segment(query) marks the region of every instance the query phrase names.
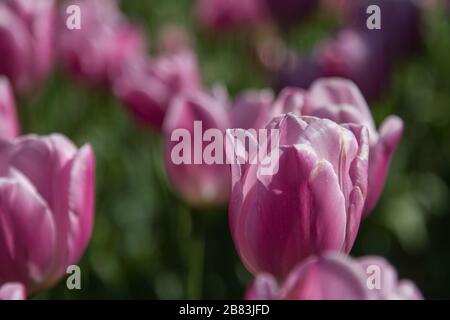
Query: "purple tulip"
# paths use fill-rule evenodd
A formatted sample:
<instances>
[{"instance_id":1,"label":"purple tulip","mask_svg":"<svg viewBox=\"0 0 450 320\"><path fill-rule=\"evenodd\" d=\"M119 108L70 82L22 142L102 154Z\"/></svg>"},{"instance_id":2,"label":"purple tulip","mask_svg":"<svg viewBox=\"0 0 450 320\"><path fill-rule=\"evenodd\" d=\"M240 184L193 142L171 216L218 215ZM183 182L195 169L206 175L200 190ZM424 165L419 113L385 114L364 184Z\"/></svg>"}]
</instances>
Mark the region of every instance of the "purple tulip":
<instances>
[{"instance_id":1,"label":"purple tulip","mask_svg":"<svg viewBox=\"0 0 450 320\"><path fill-rule=\"evenodd\" d=\"M9 82L7 78L0 76L0 138L7 139L11 139L16 137L19 133L19 126L17 118L15 103L13 94L12 89Z\"/></svg>"},{"instance_id":2,"label":"purple tulip","mask_svg":"<svg viewBox=\"0 0 450 320\"><path fill-rule=\"evenodd\" d=\"M259 274L247 291L245 299L256 300L264 299L277 300L405 300L423 300L422 294L410 280L398 280L396 271L386 260L380 257L366 257L355 259L335 253L327 253L317 257L311 257L298 265L292 270L284 283L279 288L274 277L268 274Z\"/></svg>"},{"instance_id":3,"label":"purple tulip","mask_svg":"<svg viewBox=\"0 0 450 320\"><path fill-rule=\"evenodd\" d=\"M172 102L165 119L163 128L166 143L165 150L165 161L167 173L173 185L186 201L192 205L199 207L218 205L226 203L228 199L229 187L229 168L223 163L205 163L203 156L207 143L203 143L203 133L209 129L218 129L224 135L226 129L231 127L227 106L224 101L211 94L199 91L177 96ZM181 141L190 141L186 151L191 155L182 163L175 160L179 153L176 148Z\"/></svg>"},{"instance_id":4,"label":"purple tulip","mask_svg":"<svg viewBox=\"0 0 450 320\"><path fill-rule=\"evenodd\" d=\"M418 50L423 42L422 37L422 22L419 1L413 0L397 0L393 1L377 0L365 0L356 2L354 13L350 19L349 23L359 30L366 33L371 41L380 41L384 43L386 49L385 56L389 59L395 59ZM379 6L381 14L381 29L369 30L367 27L367 20L369 16L366 9L371 5L375 5Z\"/></svg>"},{"instance_id":5,"label":"purple tulip","mask_svg":"<svg viewBox=\"0 0 450 320\"><path fill-rule=\"evenodd\" d=\"M281 90L286 87L297 87L305 89L309 88L313 81L321 77L322 77L322 71L320 66L317 60L313 57L297 57L294 59L288 59L283 63L279 69L275 71L273 75L274 81L274 86L277 90Z\"/></svg>"},{"instance_id":6,"label":"purple tulip","mask_svg":"<svg viewBox=\"0 0 450 320\"><path fill-rule=\"evenodd\" d=\"M390 67L389 60L386 56L383 42L379 41L375 38L368 37L366 33L360 32L350 29L346 29L341 31L332 39L325 42L320 45L315 53L315 58L318 62L322 77L340 77L349 79L356 83L363 93L366 98L371 101L379 99L386 89L389 80L390 72Z\"/></svg>"},{"instance_id":7,"label":"purple tulip","mask_svg":"<svg viewBox=\"0 0 450 320\"><path fill-rule=\"evenodd\" d=\"M0 62L0 73L7 76L18 90L27 90L35 83L43 80L48 74L53 64L54 60L55 12L55 4L53 0L44 0L40 1L30 0L7 0L0 2L0 55L2 58Z\"/></svg>"},{"instance_id":8,"label":"purple tulip","mask_svg":"<svg viewBox=\"0 0 450 320\"><path fill-rule=\"evenodd\" d=\"M162 125L166 111L174 96L178 94L186 93L195 91L201 88L200 72L198 68L197 58L191 50L185 49L179 51L162 55L154 59L142 60L130 65L128 69L121 76L116 79L114 86L115 93L129 112L144 126L159 130Z\"/></svg>"},{"instance_id":9,"label":"purple tulip","mask_svg":"<svg viewBox=\"0 0 450 320\"><path fill-rule=\"evenodd\" d=\"M231 232L237 251L248 270L254 274L265 272L273 274L279 279L283 279L296 264L311 255L331 250L349 252L356 237L366 196L368 156L368 134L366 128L355 125L348 126L348 129L329 120L310 117L299 117L291 113L275 118L266 128L270 130L279 130L279 147L267 156L275 158L278 170L272 173L263 173L262 166L265 160L261 159L258 163L244 166L232 165L232 190L229 208L229 217Z\"/></svg>"},{"instance_id":10,"label":"purple tulip","mask_svg":"<svg viewBox=\"0 0 450 320\"><path fill-rule=\"evenodd\" d=\"M82 0L67 1L61 14L63 19L62 33L60 39L60 53L65 69L75 77L92 84L105 84L110 83L131 63L145 55L146 48L145 37L137 27L128 22L119 10L117 2L113 0L100 0L96 1ZM81 29L68 29L65 24L67 15L66 8L70 5L78 5L81 10Z\"/></svg>"},{"instance_id":11,"label":"purple tulip","mask_svg":"<svg viewBox=\"0 0 450 320\"><path fill-rule=\"evenodd\" d=\"M260 0L197 0L197 15L202 25L214 31L221 31L239 28L246 28L260 25L266 22L268 15L264 1Z\"/></svg>"},{"instance_id":12,"label":"purple tulip","mask_svg":"<svg viewBox=\"0 0 450 320\"><path fill-rule=\"evenodd\" d=\"M26 289L22 284L18 283L6 283L2 285L0 285L0 300L25 300L26 298Z\"/></svg>"},{"instance_id":13,"label":"purple tulip","mask_svg":"<svg viewBox=\"0 0 450 320\"><path fill-rule=\"evenodd\" d=\"M34 293L49 287L59 280L66 272L66 268L79 260L88 243L93 226L94 194L94 155L90 145L86 145L79 149L63 136L55 134L47 137L27 136L20 137L12 141L0 140L0 283L11 282L19 282L25 285L29 293Z\"/></svg>"},{"instance_id":14,"label":"purple tulip","mask_svg":"<svg viewBox=\"0 0 450 320\"><path fill-rule=\"evenodd\" d=\"M370 151L369 156L369 169L367 198L364 210L364 215L367 216L376 204L382 192L389 169L390 163L402 135L403 129L403 123L401 119L395 116L390 116L382 123L378 133L369 108L364 98L358 88L349 80L337 79L323 79L315 81L309 91L306 106L302 109L302 114L312 116L329 119L341 124L346 123L351 123L365 126L368 130L369 134Z\"/></svg>"}]
</instances>

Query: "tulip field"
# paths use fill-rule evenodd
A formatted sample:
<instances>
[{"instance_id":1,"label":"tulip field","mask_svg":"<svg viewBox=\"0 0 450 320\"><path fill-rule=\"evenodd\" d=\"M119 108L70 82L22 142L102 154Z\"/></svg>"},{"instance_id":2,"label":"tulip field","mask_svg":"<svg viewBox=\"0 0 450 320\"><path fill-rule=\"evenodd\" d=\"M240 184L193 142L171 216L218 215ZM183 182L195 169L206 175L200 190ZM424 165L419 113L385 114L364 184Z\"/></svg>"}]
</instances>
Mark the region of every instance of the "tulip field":
<instances>
[{"instance_id":1,"label":"tulip field","mask_svg":"<svg viewBox=\"0 0 450 320\"><path fill-rule=\"evenodd\" d=\"M0 299L115 299L386 300L449 299L450 291L450 1L402 0L277 0L126 0L0 0Z\"/></svg>"}]
</instances>

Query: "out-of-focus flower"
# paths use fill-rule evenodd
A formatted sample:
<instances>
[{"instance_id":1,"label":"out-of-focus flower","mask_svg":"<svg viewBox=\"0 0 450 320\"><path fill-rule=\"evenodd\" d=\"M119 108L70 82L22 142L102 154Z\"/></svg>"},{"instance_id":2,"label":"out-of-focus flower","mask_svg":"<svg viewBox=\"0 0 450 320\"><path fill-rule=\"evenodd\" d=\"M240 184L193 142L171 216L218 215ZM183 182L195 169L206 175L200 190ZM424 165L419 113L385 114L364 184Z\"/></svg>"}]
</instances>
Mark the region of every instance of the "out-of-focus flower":
<instances>
[{"instance_id":1,"label":"out-of-focus flower","mask_svg":"<svg viewBox=\"0 0 450 320\"><path fill-rule=\"evenodd\" d=\"M305 89L309 88L313 81L321 77L322 77L322 71L320 66L315 57L298 57L288 59L279 66L281 67L277 70L273 70L272 74L274 86L277 90L281 90L287 87L297 87Z\"/></svg>"},{"instance_id":2,"label":"out-of-focus flower","mask_svg":"<svg viewBox=\"0 0 450 320\"><path fill-rule=\"evenodd\" d=\"M25 300L26 298L26 288L20 283L6 283L2 285L0 285L0 300Z\"/></svg>"},{"instance_id":3,"label":"out-of-focus flower","mask_svg":"<svg viewBox=\"0 0 450 320\"><path fill-rule=\"evenodd\" d=\"M394 116L390 116L382 123L378 133L369 108L359 89L349 80L337 79L322 79L315 81L309 90L305 105L301 112L303 115L307 115L329 119L341 124L348 123L363 125L368 129L370 146L368 187L367 198L364 210L364 215L368 215L376 204L382 192L387 175L389 171L390 162L399 143L403 132L403 121L398 117Z\"/></svg>"},{"instance_id":4,"label":"out-of-focus flower","mask_svg":"<svg viewBox=\"0 0 450 320\"><path fill-rule=\"evenodd\" d=\"M251 90L244 92L237 96L231 108L231 121L233 128L250 129L255 129L264 128L273 117L273 111L274 95L272 91L267 89L268 90Z\"/></svg>"},{"instance_id":5,"label":"out-of-focus flower","mask_svg":"<svg viewBox=\"0 0 450 320\"><path fill-rule=\"evenodd\" d=\"M264 1L260 0L197 0L197 15L201 23L206 27L215 31L221 31L239 28L247 28L261 25L267 21L268 15Z\"/></svg>"},{"instance_id":6,"label":"out-of-focus flower","mask_svg":"<svg viewBox=\"0 0 450 320\"><path fill-rule=\"evenodd\" d=\"M298 21L313 11L317 6L319 2L318 0L262 0L267 5L267 10L277 23L281 25L288 25Z\"/></svg>"},{"instance_id":7,"label":"out-of-focus flower","mask_svg":"<svg viewBox=\"0 0 450 320\"><path fill-rule=\"evenodd\" d=\"M0 74L5 75L10 79L13 84L15 89L22 90L30 89L35 83L44 79L48 74L54 62L55 13L55 4L53 0L43 0L39 1L31 0L5 0L0 2L0 56L2 57L0 61Z\"/></svg>"},{"instance_id":8,"label":"out-of-focus flower","mask_svg":"<svg viewBox=\"0 0 450 320\"><path fill-rule=\"evenodd\" d=\"M317 49L315 53L315 58L319 65L320 71L322 77L340 77L349 79L356 83L367 99L372 101L378 99L384 92L388 83L390 75L390 61L386 56L383 42L374 37L368 37L366 32L360 32L350 29L344 29L338 33L335 37L321 44Z\"/></svg>"},{"instance_id":9,"label":"out-of-focus flower","mask_svg":"<svg viewBox=\"0 0 450 320\"><path fill-rule=\"evenodd\" d=\"M399 280L395 269L382 257L369 256L356 259L334 253L327 253L322 256L312 257L295 267L290 273L286 281L279 288L274 277L269 274L261 274L256 277L253 283L247 290L246 299L255 300L261 299L280 300L420 300L424 298L413 282L406 280Z\"/></svg>"},{"instance_id":10,"label":"out-of-focus flower","mask_svg":"<svg viewBox=\"0 0 450 320\"><path fill-rule=\"evenodd\" d=\"M16 109L13 93L9 82L7 78L0 76L0 138L9 139L16 137L19 133L19 126L17 118Z\"/></svg>"},{"instance_id":11,"label":"out-of-focus flower","mask_svg":"<svg viewBox=\"0 0 450 320\"><path fill-rule=\"evenodd\" d=\"M159 130L162 125L166 111L173 98L178 94L186 93L198 90L201 86L201 78L196 56L191 50L184 49L171 53L167 53L153 59L146 59L137 61L129 66L116 80L114 86L115 93L129 112L143 125L149 127Z\"/></svg>"},{"instance_id":12,"label":"out-of-focus flower","mask_svg":"<svg viewBox=\"0 0 450 320\"><path fill-rule=\"evenodd\" d=\"M279 279L283 279L296 264L313 254L318 254L331 250L349 252L356 237L366 196L368 156L368 133L365 127L354 125L343 127L330 120L311 117L299 117L291 113L276 118L265 128L279 130L279 142L277 148L273 146L267 157L273 157L271 163L277 162L273 174L262 171L263 159L245 166L232 163L232 189L229 208L229 218L232 237L241 259L249 271L255 274L266 272L273 274Z\"/></svg>"},{"instance_id":13,"label":"out-of-focus flower","mask_svg":"<svg viewBox=\"0 0 450 320\"><path fill-rule=\"evenodd\" d=\"M60 53L63 65L72 75L81 80L94 84L103 84L111 82L131 63L145 55L146 48L145 37L137 27L129 22L121 13L115 0L100 0L94 1L82 0L68 1L62 7L62 30L60 38ZM81 12L81 29L67 29L66 24L66 8L70 5L79 5Z\"/></svg>"},{"instance_id":14,"label":"out-of-focus flower","mask_svg":"<svg viewBox=\"0 0 450 320\"><path fill-rule=\"evenodd\" d=\"M221 99L202 91L177 96L171 104L165 120L163 129L165 137L165 164L168 175L174 187L188 203L200 207L225 204L228 199L230 178L229 169L225 164L206 163L202 157L207 143L202 143L203 133L209 129L218 129L224 137L225 130L231 127L228 110ZM180 152L176 146L181 142L177 139L188 139L187 155ZM173 160L177 157L187 157L187 163L177 163Z\"/></svg>"},{"instance_id":15,"label":"out-of-focus flower","mask_svg":"<svg viewBox=\"0 0 450 320\"><path fill-rule=\"evenodd\" d=\"M86 248L93 227L94 201L94 155L90 145L86 145L79 149L63 136L55 134L47 137L23 136L12 141L0 140L0 283L13 282L23 283L29 293L35 293L51 286L64 275L68 266L76 263Z\"/></svg>"},{"instance_id":16,"label":"out-of-focus flower","mask_svg":"<svg viewBox=\"0 0 450 320\"><path fill-rule=\"evenodd\" d=\"M356 7L348 23L360 31L365 32L371 41L376 42L381 41L386 47L385 58L393 60L405 55L411 54L419 49L422 43L422 22L419 1L415 0L397 0L393 1L377 0L365 0L361 1L353 1ZM369 16L367 12L367 8L372 5L376 5L380 8L381 20L381 29L369 30L367 27L367 20Z\"/></svg>"}]
</instances>

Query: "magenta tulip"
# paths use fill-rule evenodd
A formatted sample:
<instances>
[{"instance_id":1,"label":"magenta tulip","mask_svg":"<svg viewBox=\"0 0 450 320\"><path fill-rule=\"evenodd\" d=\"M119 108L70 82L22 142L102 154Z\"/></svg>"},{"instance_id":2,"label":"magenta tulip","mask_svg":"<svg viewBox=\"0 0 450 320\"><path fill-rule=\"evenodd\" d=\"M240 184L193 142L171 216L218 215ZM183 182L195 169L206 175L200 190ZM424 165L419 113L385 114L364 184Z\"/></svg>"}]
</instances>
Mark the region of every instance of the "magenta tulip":
<instances>
[{"instance_id":1,"label":"magenta tulip","mask_svg":"<svg viewBox=\"0 0 450 320\"><path fill-rule=\"evenodd\" d=\"M335 253L327 253L323 255L311 257L298 265L292 270L284 283L279 287L275 278L269 274L259 274L247 291L245 299L256 300L262 299L277 300L419 300L424 299L415 285L410 280L398 280L396 270L382 257L366 257L355 259Z\"/></svg>"},{"instance_id":2,"label":"magenta tulip","mask_svg":"<svg viewBox=\"0 0 450 320\"><path fill-rule=\"evenodd\" d=\"M368 127L370 146L368 188L367 198L364 210L364 215L368 215L375 206L382 192L389 169L390 163L402 135L403 129L403 123L401 119L395 116L390 116L382 123L378 132L377 131L369 108L364 98L358 88L350 81L334 78L336 79L325 79L317 80L311 87L309 91L306 105L301 114L329 119L339 123L352 123Z\"/></svg>"},{"instance_id":3,"label":"magenta tulip","mask_svg":"<svg viewBox=\"0 0 450 320\"><path fill-rule=\"evenodd\" d=\"M203 141L203 134L209 129L218 129L220 134L224 135L226 129L231 128L228 110L224 101L210 94L200 91L177 96L173 101L166 116L163 129L165 137L165 162L168 175L174 187L188 203L198 207L212 206L224 204L228 201L229 187L229 168L223 163L208 163L204 160L203 156L207 143ZM178 147L181 143L188 143L181 156ZM186 161L180 161L174 158L180 158L186 157Z\"/></svg>"},{"instance_id":4,"label":"magenta tulip","mask_svg":"<svg viewBox=\"0 0 450 320\"><path fill-rule=\"evenodd\" d=\"M11 81L16 89L21 90L26 90L31 88L35 83L43 80L48 74L54 62L55 26L55 2L52 0L43 0L39 1L31 0L7 0L0 2L0 56L2 57L0 61L0 74L6 75Z\"/></svg>"},{"instance_id":5,"label":"magenta tulip","mask_svg":"<svg viewBox=\"0 0 450 320\"><path fill-rule=\"evenodd\" d=\"M266 22L268 15L266 4L261 0L197 0L197 15L202 25L214 31L221 31L239 28L246 28L258 26Z\"/></svg>"},{"instance_id":6,"label":"magenta tulip","mask_svg":"<svg viewBox=\"0 0 450 320\"><path fill-rule=\"evenodd\" d=\"M368 136L367 129L361 126L351 125L346 128L326 119L310 117L299 117L291 113L277 117L266 128L270 130L279 130L279 147L272 150L267 157L275 157L277 170L272 173L262 171L264 159L246 166L232 165L232 191L229 209L229 218L232 237L241 259L249 271L254 274L265 272L273 274L279 279L283 279L295 265L312 254L333 250L348 253L352 247L357 233L366 196L368 156Z\"/></svg>"},{"instance_id":7,"label":"magenta tulip","mask_svg":"<svg viewBox=\"0 0 450 320\"><path fill-rule=\"evenodd\" d=\"M17 118L14 96L8 79L0 76L0 138L9 139L16 137L19 133L19 126Z\"/></svg>"},{"instance_id":8,"label":"magenta tulip","mask_svg":"<svg viewBox=\"0 0 450 320\"><path fill-rule=\"evenodd\" d=\"M190 92L198 90L201 86L200 73L196 56L191 50L184 49L182 50L165 54L153 59L148 59L137 61L129 66L128 70L122 73L122 75L116 79L114 86L115 93L122 102L125 107L138 122L147 127L159 130L162 125L166 111L174 96L178 94Z\"/></svg>"},{"instance_id":9,"label":"magenta tulip","mask_svg":"<svg viewBox=\"0 0 450 320\"><path fill-rule=\"evenodd\" d=\"M0 300L25 300L26 298L26 290L24 286L22 284L18 283L6 283L2 285L0 285Z\"/></svg>"},{"instance_id":10,"label":"magenta tulip","mask_svg":"<svg viewBox=\"0 0 450 320\"><path fill-rule=\"evenodd\" d=\"M63 136L56 134L47 137L23 136L12 141L0 140L0 283L19 282L26 286L28 293L34 293L49 287L59 280L66 272L66 268L79 260L88 243L93 225L94 203L94 155L90 145L86 145L79 149Z\"/></svg>"},{"instance_id":11,"label":"magenta tulip","mask_svg":"<svg viewBox=\"0 0 450 320\"><path fill-rule=\"evenodd\" d=\"M115 0L99 0L95 1L85 0L78 0L74 1L68 1L62 7L62 20L60 43L60 53L65 69L77 79L93 84L101 84L110 83L131 63L145 55L146 49L145 37L137 27L130 23L120 11ZM66 9L71 5L79 5L81 12L80 29L68 29L66 25L67 14Z\"/></svg>"}]
</instances>

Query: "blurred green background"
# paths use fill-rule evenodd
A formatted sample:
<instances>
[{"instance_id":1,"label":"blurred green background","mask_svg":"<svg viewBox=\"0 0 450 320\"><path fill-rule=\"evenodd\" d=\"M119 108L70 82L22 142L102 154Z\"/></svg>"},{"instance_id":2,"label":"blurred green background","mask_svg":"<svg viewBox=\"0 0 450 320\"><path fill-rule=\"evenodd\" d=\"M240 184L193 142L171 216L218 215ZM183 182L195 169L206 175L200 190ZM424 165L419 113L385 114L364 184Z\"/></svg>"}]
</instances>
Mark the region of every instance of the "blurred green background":
<instances>
[{"instance_id":1,"label":"blurred green background","mask_svg":"<svg viewBox=\"0 0 450 320\"><path fill-rule=\"evenodd\" d=\"M27 97L20 97L18 102L23 132L43 134L62 132L79 144L91 142L97 156L96 219L92 240L80 264L82 271L82 290L67 290L64 279L55 287L36 298L143 298L176 299L194 295L214 299L230 298L241 299L251 277L239 261L229 234L225 208L195 214L205 232L202 242L190 242L193 223L188 207L170 190L163 168L159 136L136 126L109 92L81 86L59 72L55 72L40 91ZM450 18L443 11L425 13L424 31L426 44L420 53L396 66L389 94L371 110L378 124L388 114L394 113L404 118L406 129L401 145L395 156L383 196L375 211L362 225L352 255L356 256L372 254L383 255L397 267L400 277L414 280L427 298L450 298L450 123ZM233 94L245 89L267 87L269 82L259 70L251 54L249 37L244 33L215 36L205 34L198 25L193 14L193 1L184 0L156 1L129 0L121 2L124 12L143 27L153 48L159 27L167 23L175 23L187 28L192 34L206 85L222 81ZM286 35L286 42L292 47L306 50L338 27L335 19L319 12ZM200 261L202 245L204 248L204 264L192 272L189 267L193 260ZM201 284L200 288L188 287L188 278Z\"/></svg>"}]
</instances>

